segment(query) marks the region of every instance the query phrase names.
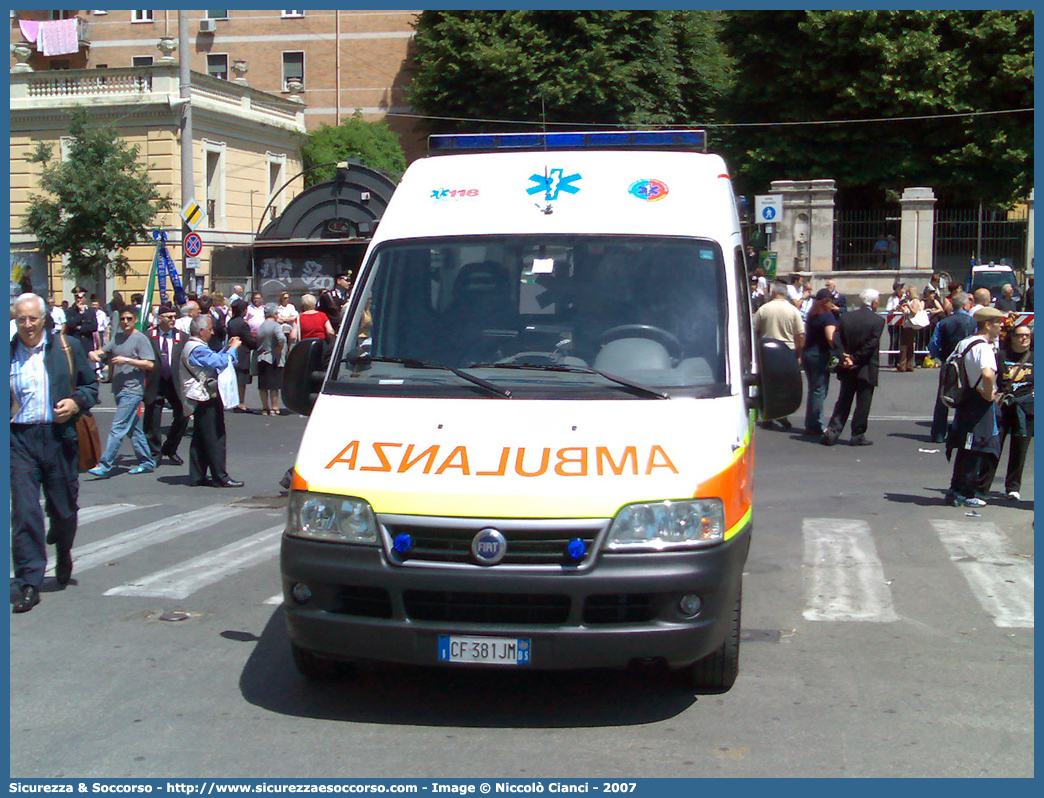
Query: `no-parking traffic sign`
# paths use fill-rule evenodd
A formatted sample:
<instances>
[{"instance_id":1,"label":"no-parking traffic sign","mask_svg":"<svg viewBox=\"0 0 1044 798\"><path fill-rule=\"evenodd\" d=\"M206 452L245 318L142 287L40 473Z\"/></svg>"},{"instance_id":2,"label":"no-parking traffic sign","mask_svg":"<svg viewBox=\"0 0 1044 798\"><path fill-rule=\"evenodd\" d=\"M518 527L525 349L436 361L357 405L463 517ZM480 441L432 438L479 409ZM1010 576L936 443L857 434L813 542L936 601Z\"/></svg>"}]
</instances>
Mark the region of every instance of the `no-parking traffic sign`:
<instances>
[{"instance_id":1,"label":"no-parking traffic sign","mask_svg":"<svg viewBox=\"0 0 1044 798\"><path fill-rule=\"evenodd\" d=\"M200 235L194 232L186 235L183 241L183 245L186 256L193 257L199 256L202 249L203 243Z\"/></svg>"}]
</instances>

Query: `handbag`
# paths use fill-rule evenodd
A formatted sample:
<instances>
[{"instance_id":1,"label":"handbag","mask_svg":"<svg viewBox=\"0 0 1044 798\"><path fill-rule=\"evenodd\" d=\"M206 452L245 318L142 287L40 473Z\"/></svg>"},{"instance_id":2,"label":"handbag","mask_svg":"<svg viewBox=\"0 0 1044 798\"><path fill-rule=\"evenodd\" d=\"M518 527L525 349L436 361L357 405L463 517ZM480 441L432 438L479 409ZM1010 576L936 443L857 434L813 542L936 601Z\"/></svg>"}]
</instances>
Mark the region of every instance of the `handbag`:
<instances>
[{"instance_id":1,"label":"handbag","mask_svg":"<svg viewBox=\"0 0 1044 798\"><path fill-rule=\"evenodd\" d=\"M85 472L99 464L102 453L102 449L98 427L96 421L88 410L84 410L75 417L75 429L78 447L78 471ZM68 363L70 375L70 392L74 392L76 387L76 374L73 364L71 352L63 332L60 336L61 347Z\"/></svg>"},{"instance_id":2,"label":"handbag","mask_svg":"<svg viewBox=\"0 0 1044 798\"><path fill-rule=\"evenodd\" d=\"M915 329L922 329L928 327L930 323L930 319L929 315L925 309L922 309L904 321L904 326Z\"/></svg>"}]
</instances>

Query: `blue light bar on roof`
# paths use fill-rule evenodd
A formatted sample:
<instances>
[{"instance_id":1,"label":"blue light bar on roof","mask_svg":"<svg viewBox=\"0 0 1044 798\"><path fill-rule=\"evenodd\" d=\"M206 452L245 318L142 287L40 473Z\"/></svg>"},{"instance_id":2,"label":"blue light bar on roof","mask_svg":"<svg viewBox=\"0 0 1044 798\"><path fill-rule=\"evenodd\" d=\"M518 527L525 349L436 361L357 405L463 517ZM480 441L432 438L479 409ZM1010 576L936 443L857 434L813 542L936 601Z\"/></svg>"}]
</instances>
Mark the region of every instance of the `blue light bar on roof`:
<instances>
[{"instance_id":1,"label":"blue light bar on roof","mask_svg":"<svg viewBox=\"0 0 1044 798\"><path fill-rule=\"evenodd\" d=\"M669 131L615 131L491 134L450 134L429 136L429 154L466 151L475 152L510 151L604 149L656 149L698 151L706 152L706 135L704 130L673 130Z\"/></svg>"}]
</instances>

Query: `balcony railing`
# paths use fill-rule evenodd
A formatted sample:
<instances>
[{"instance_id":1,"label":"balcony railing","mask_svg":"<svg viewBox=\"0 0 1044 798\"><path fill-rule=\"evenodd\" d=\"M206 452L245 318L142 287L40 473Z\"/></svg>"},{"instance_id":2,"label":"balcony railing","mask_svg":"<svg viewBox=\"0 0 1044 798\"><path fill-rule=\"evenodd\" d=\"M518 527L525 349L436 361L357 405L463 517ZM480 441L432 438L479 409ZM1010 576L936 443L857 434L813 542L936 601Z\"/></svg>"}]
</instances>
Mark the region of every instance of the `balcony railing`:
<instances>
[{"instance_id":1,"label":"balcony railing","mask_svg":"<svg viewBox=\"0 0 1044 798\"><path fill-rule=\"evenodd\" d=\"M89 102L93 104L118 106L130 103L137 106L154 105L165 106L172 113L181 105L178 63L168 63L139 67L37 71L12 69L10 76L10 109L13 114L46 108L55 109ZM246 86L192 72L192 106L215 113L231 115L248 124L273 125L304 132L304 105Z\"/></svg>"}]
</instances>

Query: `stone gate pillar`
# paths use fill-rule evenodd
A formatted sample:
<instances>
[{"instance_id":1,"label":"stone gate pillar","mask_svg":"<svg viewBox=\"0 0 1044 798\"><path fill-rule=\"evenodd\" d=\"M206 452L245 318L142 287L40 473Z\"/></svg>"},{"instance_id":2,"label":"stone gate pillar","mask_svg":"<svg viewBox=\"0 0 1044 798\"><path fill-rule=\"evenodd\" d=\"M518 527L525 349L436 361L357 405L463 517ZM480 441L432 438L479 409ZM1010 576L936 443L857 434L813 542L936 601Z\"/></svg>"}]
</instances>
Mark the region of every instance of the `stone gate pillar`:
<instances>
[{"instance_id":1,"label":"stone gate pillar","mask_svg":"<svg viewBox=\"0 0 1044 798\"><path fill-rule=\"evenodd\" d=\"M935 215L934 209L936 198L932 188L924 187L905 188L900 200L901 210L901 225L899 261L900 268L933 271Z\"/></svg>"},{"instance_id":2,"label":"stone gate pillar","mask_svg":"<svg viewBox=\"0 0 1044 798\"><path fill-rule=\"evenodd\" d=\"M772 249L778 253L777 264L777 273L784 277L793 271L810 272L833 271L834 231L834 196L836 192L834 179L817 180L797 181L781 180L772 182L770 192L783 195L783 216L777 227Z\"/></svg>"}]
</instances>

